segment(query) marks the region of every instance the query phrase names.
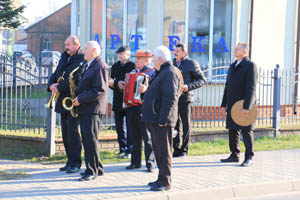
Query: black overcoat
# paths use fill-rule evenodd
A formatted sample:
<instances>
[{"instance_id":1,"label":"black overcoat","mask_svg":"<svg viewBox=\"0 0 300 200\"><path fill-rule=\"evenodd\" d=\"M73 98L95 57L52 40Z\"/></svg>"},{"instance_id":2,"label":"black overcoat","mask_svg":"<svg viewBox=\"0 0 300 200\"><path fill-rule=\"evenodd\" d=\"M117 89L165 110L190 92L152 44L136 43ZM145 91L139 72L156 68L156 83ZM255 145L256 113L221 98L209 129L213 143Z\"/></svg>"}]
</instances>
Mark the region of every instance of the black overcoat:
<instances>
[{"instance_id":1,"label":"black overcoat","mask_svg":"<svg viewBox=\"0 0 300 200\"><path fill-rule=\"evenodd\" d=\"M256 86L258 77L257 66L251 61L246 57L236 66L237 61L232 63L229 69L225 86L224 93L221 106L226 108L227 115L226 120L226 129L232 129L239 130L237 129L248 130L254 130L254 124L246 127L242 127L238 125L232 120L230 112L232 107L234 103L240 100L244 100L243 108L249 110L254 102L255 100Z\"/></svg>"}]
</instances>

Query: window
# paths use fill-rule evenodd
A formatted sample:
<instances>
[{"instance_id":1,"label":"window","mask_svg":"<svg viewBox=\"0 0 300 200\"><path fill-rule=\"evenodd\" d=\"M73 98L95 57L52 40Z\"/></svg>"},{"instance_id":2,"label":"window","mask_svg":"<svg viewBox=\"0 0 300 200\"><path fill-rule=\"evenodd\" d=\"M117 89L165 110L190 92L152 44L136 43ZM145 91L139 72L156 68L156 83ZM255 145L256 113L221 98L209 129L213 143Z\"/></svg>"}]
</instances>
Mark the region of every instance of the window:
<instances>
[{"instance_id":1,"label":"window","mask_svg":"<svg viewBox=\"0 0 300 200\"><path fill-rule=\"evenodd\" d=\"M209 59L209 41L210 19L210 0L190 0L189 5L189 19L188 34L189 32L188 45L189 55L192 59L193 58L199 62L199 63L203 63L207 64Z\"/></svg>"},{"instance_id":2,"label":"window","mask_svg":"<svg viewBox=\"0 0 300 200\"><path fill-rule=\"evenodd\" d=\"M163 42L165 46L169 47L170 50L173 51L175 46L178 42L179 39L182 42L186 42L184 41L185 35L185 0L165 0L164 11L164 33Z\"/></svg>"},{"instance_id":3,"label":"window","mask_svg":"<svg viewBox=\"0 0 300 200\"><path fill-rule=\"evenodd\" d=\"M102 15L103 7L102 0L101 1L97 0L91 0L91 40L93 40L97 41L100 45L101 47L103 46L102 41Z\"/></svg>"},{"instance_id":4,"label":"window","mask_svg":"<svg viewBox=\"0 0 300 200\"><path fill-rule=\"evenodd\" d=\"M117 56L115 52L119 47L123 45L123 22L124 22L123 18L124 8L124 0L107 0L106 13L106 59L108 64L111 64L117 61Z\"/></svg>"},{"instance_id":5,"label":"window","mask_svg":"<svg viewBox=\"0 0 300 200\"><path fill-rule=\"evenodd\" d=\"M43 41L42 46L44 51L45 50L52 50L52 42L50 38L44 38Z\"/></svg>"},{"instance_id":6,"label":"window","mask_svg":"<svg viewBox=\"0 0 300 200\"><path fill-rule=\"evenodd\" d=\"M131 51L131 55L133 61L136 58L132 56L134 55L137 49L146 49L147 47L146 29L147 23L147 0L128 0L128 4L127 31L127 40L129 44Z\"/></svg>"}]
</instances>

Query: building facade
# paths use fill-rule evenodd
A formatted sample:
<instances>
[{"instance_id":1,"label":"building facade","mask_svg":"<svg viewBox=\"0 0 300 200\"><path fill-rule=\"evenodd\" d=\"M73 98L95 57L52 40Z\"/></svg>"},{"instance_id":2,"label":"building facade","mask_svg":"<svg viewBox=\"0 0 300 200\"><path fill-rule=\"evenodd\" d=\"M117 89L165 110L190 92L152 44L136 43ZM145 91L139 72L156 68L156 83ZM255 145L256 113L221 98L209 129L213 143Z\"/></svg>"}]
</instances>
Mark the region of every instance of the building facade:
<instances>
[{"instance_id":1,"label":"building facade","mask_svg":"<svg viewBox=\"0 0 300 200\"><path fill-rule=\"evenodd\" d=\"M262 1L252 0L79 0L72 0L72 11L71 30L72 34L79 35L82 44L89 40L97 40L101 45L103 49L103 57L109 62L116 58L115 51L120 45L130 45L133 54L139 48L148 48L152 51L156 46L164 44L173 50L175 43L179 41L184 42L188 47L190 57L195 59L204 64L208 64L212 63L216 60L233 60L233 51L235 44L239 41L248 42L251 36L251 57L255 62L264 67L274 67L276 63L288 68L294 67L297 13L297 4L298 0L266 0Z\"/></svg>"}]
</instances>

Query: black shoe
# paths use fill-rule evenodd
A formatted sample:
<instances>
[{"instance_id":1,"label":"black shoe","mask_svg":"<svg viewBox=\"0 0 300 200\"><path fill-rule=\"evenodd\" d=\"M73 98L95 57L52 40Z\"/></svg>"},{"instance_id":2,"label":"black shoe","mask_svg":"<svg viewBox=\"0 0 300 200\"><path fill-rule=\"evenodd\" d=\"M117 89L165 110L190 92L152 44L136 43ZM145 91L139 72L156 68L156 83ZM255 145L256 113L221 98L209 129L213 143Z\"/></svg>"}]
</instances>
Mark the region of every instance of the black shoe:
<instances>
[{"instance_id":1,"label":"black shoe","mask_svg":"<svg viewBox=\"0 0 300 200\"><path fill-rule=\"evenodd\" d=\"M80 168L76 167L71 167L67 169L66 172L69 173L74 173L79 172Z\"/></svg>"},{"instance_id":2,"label":"black shoe","mask_svg":"<svg viewBox=\"0 0 300 200\"><path fill-rule=\"evenodd\" d=\"M166 191L171 189L171 187L169 186L164 186L159 184L150 188L151 191Z\"/></svg>"},{"instance_id":3,"label":"black shoe","mask_svg":"<svg viewBox=\"0 0 300 200\"><path fill-rule=\"evenodd\" d=\"M60 170L58 171L66 171L71 168L71 166L67 166L67 165L63 167L58 169Z\"/></svg>"},{"instance_id":4,"label":"black shoe","mask_svg":"<svg viewBox=\"0 0 300 200\"><path fill-rule=\"evenodd\" d=\"M187 153L185 152L181 153L173 153L173 158L180 157L186 157L187 155Z\"/></svg>"},{"instance_id":5,"label":"black shoe","mask_svg":"<svg viewBox=\"0 0 300 200\"><path fill-rule=\"evenodd\" d=\"M93 175L84 175L78 180L81 181L87 181L94 180L96 177Z\"/></svg>"},{"instance_id":6,"label":"black shoe","mask_svg":"<svg viewBox=\"0 0 300 200\"><path fill-rule=\"evenodd\" d=\"M153 182L149 182L148 185L148 186L153 187L158 185L159 183L159 181L157 180Z\"/></svg>"},{"instance_id":7,"label":"black shoe","mask_svg":"<svg viewBox=\"0 0 300 200\"><path fill-rule=\"evenodd\" d=\"M131 164L125 168L129 170L131 169L140 168L141 168L141 165L137 165Z\"/></svg>"},{"instance_id":8,"label":"black shoe","mask_svg":"<svg viewBox=\"0 0 300 200\"><path fill-rule=\"evenodd\" d=\"M151 167L147 167L147 172L153 172L154 171L154 167L150 166Z\"/></svg>"},{"instance_id":9,"label":"black shoe","mask_svg":"<svg viewBox=\"0 0 300 200\"><path fill-rule=\"evenodd\" d=\"M252 159L248 159L244 161L241 165L243 167L248 167L252 165L253 164L253 160Z\"/></svg>"},{"instance_id":10,"label":"black shoe","mask_svg":"<svg viewBox=\"0 0 300 200\"><path fill-rule=\"evenodd\" d=\"M99 170L98 172L98 176L103 176L104 174L104 172ZM83 176L87 174L85 172L81 172L80 175Z\"/></svg>"},{"instance_id":11,"label":"black shoe","mask_svg":"<svg viewBox=\"0 0 300 200\"><path fill-rule=\"evenodd\" d=\"M239 158L230 156L231 157L228 157L227 159L223 159L219 160L222 162L226 162L224 163L229 162L239 162Z\"/></svg>"}]
</instances>

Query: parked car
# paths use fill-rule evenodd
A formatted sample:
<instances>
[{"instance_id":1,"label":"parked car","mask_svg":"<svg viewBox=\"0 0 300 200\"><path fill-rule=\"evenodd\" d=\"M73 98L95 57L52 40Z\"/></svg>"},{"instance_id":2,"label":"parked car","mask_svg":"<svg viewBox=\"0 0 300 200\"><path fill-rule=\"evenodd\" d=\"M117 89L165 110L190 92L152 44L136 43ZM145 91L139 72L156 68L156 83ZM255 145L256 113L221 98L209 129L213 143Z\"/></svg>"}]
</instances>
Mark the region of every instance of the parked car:
<instances>
[{"instance_id":1,"label":"parked car","mask_svg":"<svg viewBox=\"0 0 300 200\"><path fill-rule=\"evenodd\" d=\"M36 66L36 61L34 56L28 51L14 51L13 58L14 56L15 61L21 63L25 63L26 66L32 66L32 67Z\"/></svg>"},{"instance_id":2,"label":"parked car","mask_svg":"<svg viewBox=\"0 0 300 200\"><path fill-rule=\"evenodd\" d=\"M57 65L59 61L61 55L60 52L56 51L42 51L41 54L41 65L50 65L52 63L53 65Z\"/></svg>"}]
</instances>

